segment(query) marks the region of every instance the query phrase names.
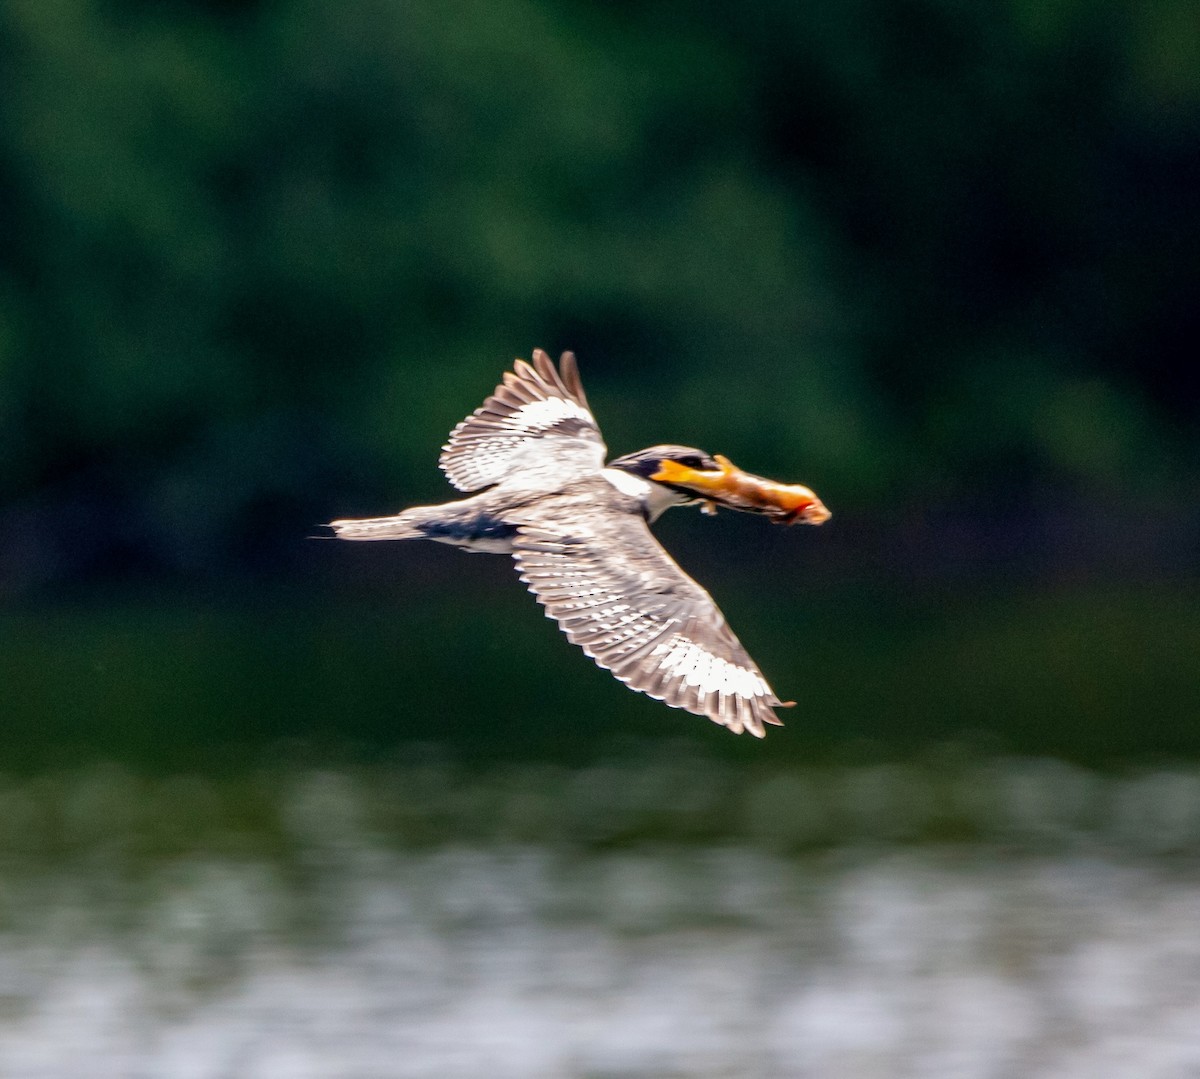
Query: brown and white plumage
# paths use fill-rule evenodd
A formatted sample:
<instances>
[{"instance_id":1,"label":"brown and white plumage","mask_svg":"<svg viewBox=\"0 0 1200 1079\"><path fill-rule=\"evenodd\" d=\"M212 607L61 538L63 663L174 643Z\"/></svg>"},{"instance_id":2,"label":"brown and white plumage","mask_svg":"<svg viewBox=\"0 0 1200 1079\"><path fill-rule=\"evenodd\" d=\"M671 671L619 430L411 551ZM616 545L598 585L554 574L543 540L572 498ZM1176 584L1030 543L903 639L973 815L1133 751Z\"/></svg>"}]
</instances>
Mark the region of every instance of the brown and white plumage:
<instances>
[{"instance_id":1,"label":"brown and white plumage","mask_svg":"<svg viewBox=\"0 0 1200 1079\"><path fill-rule=\"evenodd\" d=\"M582 492L559 502L537 505L521 516L513 552L520 576L573 643L627 686L671 705L712 719L737 733L747 730L762 737L765 725L780 723L771 708L781 704L707 592L687 575L655 540L642 513L624 506L597 513L593 498L580 505Z\"/></svg>"},{"instance_id":2,"label":"brown and white plumage","mask_svg":"<svg viewBox=\"0 0 1200 1079\"><path fill-rule=\"evenodd\" d=\"M702 450L662 445L603 464L606 448L586 400L573 355L565 352L557 369L545 352L536 350L532 365L520 360L482 406L453 429L439 462L454 486L479 493L441 506L415 507L392 517L332 522L338 537L358 540L424 538L477 550L511 553L522 579L574 644L629 687L740 732L763 736L766 725L781 723L772 709L783 705L726 622L710 595L681 569L653 537L648 526L666 507L698 501L699 495L685 486L652 481L663 460L675 460L697 469L717 466Z\"/></svg>"},{"instance_id":3,"label":"brown and white plumage","mask_svg":"<svg viewBox=\"0 0 1200 1079\"><path fill-rule=\"evenodd\" d=\"M499 483L523 469L540 469L545 462L547 447L540 440L553 438L553 462L556 476L563 481L579 473L597 472L603 465L606 447L586 400L573 353L564 353L558 371L546 353L535 349L532 366L519 358L484 404L453 429L438 462L452 484L461 491L472 491Z\"/></svg>"}]
</instances>

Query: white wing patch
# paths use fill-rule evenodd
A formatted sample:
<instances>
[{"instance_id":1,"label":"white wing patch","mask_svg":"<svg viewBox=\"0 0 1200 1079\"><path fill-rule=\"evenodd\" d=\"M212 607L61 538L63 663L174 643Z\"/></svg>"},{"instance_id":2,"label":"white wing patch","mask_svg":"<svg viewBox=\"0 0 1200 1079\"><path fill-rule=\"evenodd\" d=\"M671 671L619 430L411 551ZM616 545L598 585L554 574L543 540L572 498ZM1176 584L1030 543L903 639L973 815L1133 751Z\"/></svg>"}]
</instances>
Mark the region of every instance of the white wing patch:
<instances>
[{"instance_id":1,"label":"white wing patch","mask_svg":"<svg viewBox=\"0 0 1200 1079\"><path fill-rule=\"evenodd\" d=\"M754 671L714 654L696 642L678 634L651 650L650 656L661 656L660 663L671 675L682 678L687 685L695 687L706 693L734 694L744 697L771 696L771 690L764 680Z\"/></svg>"},{"instance_id":2,"label":"white wing patch","mask_svg":"<svg viewBox=\"0 0 1200 1079\"><path fill-rule=\"evenodd\" d=\"M559 398L550 398L545 400L535 401L522 406L505 419L503 426L526 437L537 435L552 428L565 419L574 418L594 425L594 420L589 411L570 401Z\"/></svg>"}]
</instances>

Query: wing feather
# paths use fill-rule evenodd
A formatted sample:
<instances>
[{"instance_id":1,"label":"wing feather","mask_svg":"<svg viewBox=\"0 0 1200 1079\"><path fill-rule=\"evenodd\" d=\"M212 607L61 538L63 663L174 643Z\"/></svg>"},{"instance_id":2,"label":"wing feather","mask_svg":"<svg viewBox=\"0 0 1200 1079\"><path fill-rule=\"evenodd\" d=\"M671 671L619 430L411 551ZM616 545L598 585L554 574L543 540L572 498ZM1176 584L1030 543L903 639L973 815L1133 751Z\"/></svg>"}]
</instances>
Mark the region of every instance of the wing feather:
<instances>
[{"instance_id":1,"label":"wing feather","mask_svg":"<svg viewBox=\"0 0 1200 1079\"><path fill-rule=\"evenodd\" d=\"M747 730L761 738L767 725L780 723L772 708L782 705L727 623L709 594L683 571L658 544L640 514L606 507L597 499L582 507L577 497L543 501L519 520L513 555L521 577L570 640L627 686L671 705L707 717L737 733Z\"/></svg>"},{"instance_id":2,"label":"wing feather","mask_svg":"<svg viewBox=\"0 0 1200 1079\"><path fill-rule=\"evenodd\" d=\"M453 485L467 492L497 484L515 471L551 455L555 476L564 483L577 474L600 469L607 451L583 390L574 354L563 353L558 370L544 350L534 350L532 364L518 359L484 404L454 428L438 462ZM552 440L553 453L547 456L543 439Z\"/></svg>"}]
</instances>

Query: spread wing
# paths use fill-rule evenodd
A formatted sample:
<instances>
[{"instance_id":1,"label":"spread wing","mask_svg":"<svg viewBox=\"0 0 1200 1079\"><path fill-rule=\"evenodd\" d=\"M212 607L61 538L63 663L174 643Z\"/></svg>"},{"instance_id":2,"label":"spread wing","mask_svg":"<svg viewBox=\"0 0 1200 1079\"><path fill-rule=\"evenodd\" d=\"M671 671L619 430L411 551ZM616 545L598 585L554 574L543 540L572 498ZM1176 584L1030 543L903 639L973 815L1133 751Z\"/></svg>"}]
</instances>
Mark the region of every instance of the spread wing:
<instances>
[{"instance_id":1,"label":"spread wing","mask_svg":"<svg viewBox=\"0 0 1200 1079\"><path fill-rule=\"evenodd\" d=\"M542 503L519 523L513 552L520 576L573 643L627 686L673 706L707 717L737 733L747 730L762 738L765 724L781 724L771 708L782 705L726 622L710 595L678 566L654 538L641 515L591 504L581 513L578 501Z\"/></svg>"},{"instance_id":2,"label":"spread wing","mask_svg":"<svg viewBox=\"0 0 1200 1079\"><path fill-rule=\"evenodd\" d=\"M586 400L573 353L563 352L558 370L543 350L534 350L532 366L520 359L482 406L454 428L438 462L454 487L467 492L490 486L546 454L543 439L553 439L553 462L556 476L565 481L577 474L601 469L607 450Z\"/></svg>"}]
</instances>

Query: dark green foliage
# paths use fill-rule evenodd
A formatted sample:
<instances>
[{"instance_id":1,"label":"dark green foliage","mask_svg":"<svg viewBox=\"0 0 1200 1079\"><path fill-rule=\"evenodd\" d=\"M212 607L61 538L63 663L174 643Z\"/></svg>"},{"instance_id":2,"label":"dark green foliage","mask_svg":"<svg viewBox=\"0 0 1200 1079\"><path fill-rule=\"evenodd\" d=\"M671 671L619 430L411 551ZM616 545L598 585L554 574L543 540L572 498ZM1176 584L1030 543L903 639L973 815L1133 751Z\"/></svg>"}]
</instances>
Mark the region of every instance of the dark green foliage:
<instances>
[{"instance_id":1,"label":"dark green foliage","mask_svg":"<svg viewBox=\"0 0 1200 1079\"><path fill-rule=\"evenodd\" d=\"M664 440L700 444L754 470L813 484L836 513L817 543L724 517L681 552L721 547L787 578L780 591L801 606L812 587L833 610L834 590L910 592L972 624L959 585L1084 581L1099 595L1119 576L1160 583L1194 579L1197 556L1196 252L1200 250L1200 50L1190 3L862 0L832 5L472 1L452 5L366 0L59 0L0 5L0 599L36 603L100 588L183 586L198 612L232 591L257 607L267 584L343 596L352 581L402 602L420 577L451 598L447 613L411 602L391 618L434 619L449 637L476 603L504 612L507 647L533 649L539 619L507 576L309 544L316 522L444 496L433 458L449 427L481 400L509 361L536 346L577 349L593 402L614 452ZM175 660L132 649L104 618L96 623L120 686L67 678L79 697L20 706L17 724L127 722L129 745L153 735L156 714L216 726L214 737L263 739L319 730L294 682L240 714L224 703L273 671L336 664L343 624L270 656L191 640L177 622L164 630ZM1063 686L1079 690L1062 706L1086 753L1138 749L1128 727L1138 708L1095 699L1084 655L1004 714L965 693L1015 671L1022 641L1056 636L1038 607L978 632L1011 659L989 668L985 646L947 670L946 708L928 685L903 705L922 631L896 624L874 660L870 633L845 663L831 713L865 738L899 693L897 727L939 737L1004 721L1038 750ZM736 586L714 590L765 662L798 632L835 641L764 602L764 573L740 602ZM525 710L529 671L481 661L473 709ZM1195 749L1178 711L1195 687L1179 670L1160 691L1153 747ZM4 647L17 672L66 662L33 622ZM639 707L563 647L547 662L630 713ZM330 717L329 727L369 741L406 719L362 729ZM422 726L446 699L432 683L411 720ZM708 554L707 581L720 582L732 559ZM1096 708L1111 718L1094 738L1083 730ZM1140 626L1177 625L1153 604ZM387 694L351 687L373 709Z\"/></svg>"},{"instance_id":2,"label":"dark green foliage","mask_svg":"<svg viewBox=\"0 0 1200 1079\"><path fill-rule=\"evenodd\" d=\"M1197 250L1195 141L1200 85L1182 5L969 5L932 0L827 6L642 4L627 8L515 1L458 6L383 3L157 4L74 0L4 9L0 106L0 186L6 207L0 256L0 374L4 389L3 490L13 497L97 468L178 542L188 529L160 506L181 485L240 524L257 498L299 499L324 465L374 498L416 481L448 422L471 406L508 360L536 344L577 347L615 443L626 447L648 438L639 402L654 398L688 437L806 472L868 503L886 488L928 498L920 468L935 459L947 484L1017 468L1071 487L1108 489L1145 472L1169 482L1178 434L1161 421L1195 422L1196 390L1183 356L1195 327L1186 266ZM286 468L258 463L260 439L283 438Z\"/></svg>"}]
</instances>

